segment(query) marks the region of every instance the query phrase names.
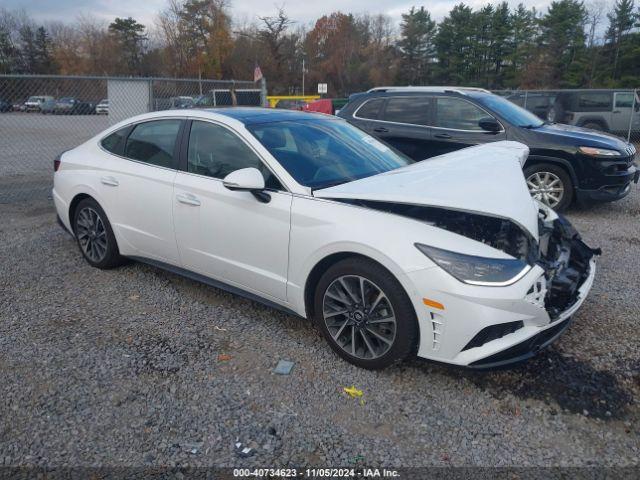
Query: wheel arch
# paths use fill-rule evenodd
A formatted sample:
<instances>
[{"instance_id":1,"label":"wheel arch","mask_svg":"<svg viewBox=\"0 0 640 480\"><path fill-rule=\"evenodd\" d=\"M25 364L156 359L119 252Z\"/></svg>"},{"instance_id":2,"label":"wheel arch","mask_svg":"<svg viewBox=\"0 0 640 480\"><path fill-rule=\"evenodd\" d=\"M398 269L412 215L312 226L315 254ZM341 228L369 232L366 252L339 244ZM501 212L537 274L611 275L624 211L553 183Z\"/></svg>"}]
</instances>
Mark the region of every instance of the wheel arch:
<instances>
[{"instance_id":1,"label":"wheel arch","mask_svg":"<svg viewBox=\"0 0 640 480\"><path fill-rule=\"evenodd\" d=\"M546 156L534 155L530 155L529 157L523 166L523 170L531 166L538 164L548 163L556 165L562 168L569 176L573 184L573 191L577 188L579 184L577 175L571 163L567 160L563 158Z\"/></svg>"},{"instance_id":2,"label":"wheel arch","mask_svg":"<svg viewBox=\"0 0 640 480\"><path fill-rule=\"evenodd\" d=\"M314 313L314 294L319 281L325 271L333 265L347 258L359 258L375 264L385 270L397 280L404 290L407 296L411 299L410 293L407 289L402 280L387 266L370 256L365 254L346 250L331 253L325 256L315 263L307 276L304 287L303 293L304 307L306 316L309 320L313 320Z\"/></svg>"}]
</instances>

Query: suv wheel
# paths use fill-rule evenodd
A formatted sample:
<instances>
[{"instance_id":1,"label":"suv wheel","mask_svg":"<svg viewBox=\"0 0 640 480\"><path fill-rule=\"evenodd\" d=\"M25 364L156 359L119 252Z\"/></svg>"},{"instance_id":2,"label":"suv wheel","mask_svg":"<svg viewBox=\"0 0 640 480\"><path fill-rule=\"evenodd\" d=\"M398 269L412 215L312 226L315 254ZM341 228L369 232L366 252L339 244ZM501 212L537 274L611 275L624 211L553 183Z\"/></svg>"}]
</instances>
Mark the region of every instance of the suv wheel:
<instances>
[{"instance_id":1,"label":"suv wheel","mask_svg":"<svg viewBox=\"0 0 640 480\"><path fill-rule=\"evenodd\" d=\"M100 269L108 269L121 265L125 260L120 256L115 237L109 222L105 213L98 203L90 197L81 201L77 206L74 213L73 226L78 245L83 255L89 264Z\"/></svg>"},{"instance_id":2,"label":"suv wheel","mask_svg":"<svg viewBox=\"0 0 640 480\"><path fill-rule=\"evenodd\" d=\"M525 168L524 173L529 191L534 198L554 209L560 211L565 209L570 205L573 198L573 185L570 177L564 169L556 165L541 163Z\"/></svg>"},{"instance_id":3,"label":"suv wheel","mask_svg":"<svg viewBox=\"0 0 640 480\"><path fill-rule=\"evenodd\" d=\"M333 350L344 359L360 367L371 369L382 369L416 354L419 335L416 316L412 304L402 286L389 272L379 265L366 259L350 258L339 262L329 268L321 278L316 288L314 299L315 321Z\"/></svg>"}]
</instances>

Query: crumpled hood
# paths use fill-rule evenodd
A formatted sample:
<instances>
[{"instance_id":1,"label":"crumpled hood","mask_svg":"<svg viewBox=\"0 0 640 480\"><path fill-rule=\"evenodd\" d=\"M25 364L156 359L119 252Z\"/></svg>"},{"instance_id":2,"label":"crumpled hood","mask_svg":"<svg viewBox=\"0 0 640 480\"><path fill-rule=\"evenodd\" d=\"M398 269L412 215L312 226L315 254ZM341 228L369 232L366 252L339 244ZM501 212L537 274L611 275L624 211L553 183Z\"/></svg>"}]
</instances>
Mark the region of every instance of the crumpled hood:
<instances>
[{"instance_id":1,"label":"crumpled hood","mask_svg":"<svg viewBox=\"0 0 640 480\"><path fill-rule=\"evenodd\" d=\"M528 147L518 142L501 141L468 148L419 162L399 169L328 188L314 191L313 195L320 198L355 199L431 206L473 212L512 220L523 227L538 240L538 209L530 195L521 169L529 153Z\"/></svg>"}]
</instances>

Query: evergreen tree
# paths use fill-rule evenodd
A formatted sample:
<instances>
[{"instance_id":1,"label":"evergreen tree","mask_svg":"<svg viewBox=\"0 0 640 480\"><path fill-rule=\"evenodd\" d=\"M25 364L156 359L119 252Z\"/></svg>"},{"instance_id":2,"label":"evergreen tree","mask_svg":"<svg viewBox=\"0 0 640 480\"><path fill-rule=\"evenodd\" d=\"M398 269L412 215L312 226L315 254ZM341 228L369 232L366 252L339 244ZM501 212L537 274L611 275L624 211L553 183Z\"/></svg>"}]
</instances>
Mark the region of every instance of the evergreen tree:
<instances>
[{"instance_id":1,"label":"evergreen tree","mask_svg":"<svg viewBox=\"0 0 640 480\"><path fill-rule=\"evenodd\" d=\"M116 18L108 27L110 33L116 44L120 48L120 52L124 61L124 67L120 73L135 74L139 74L144 48L144 43L148 37L144 33L145 27L134 19L130 17L125 19L121 18Z\"/></svg>"},{"instance_id":2,"label":"evergreen tree","mask_svg":"<svg viewBox=\"0 0 640 480\"><path fill-rule=\"evenodd\" d=\"M21 67L22 72L27 73L37 73L37 55L35 33L31 25L25 24L20 29L20 41L21 45L20 49Z\"/></svg>"},{"instance_id":3,"label":"evergreen tree","mask_svg":"<svg viewBox=\"0 0 640 480\"><path fill-rule=\"evenodd\" d=\"M435 54L434 39L436 31L436 22L432 20L429 12L423 6L418 9L412 7L408 13L402 14L401 35L398 45L400 56L399 83L413 85L421 85L429 83L430 77L429 65L433 60Z\"/></svg>"},{"instance_id":4,"label":"evergreen tree","mask_svg":"<svg viewBox=\"0 0 640 480\"><path fill-rule=\"evenodd\" d=\"M609 25L606 36L608 43L613 46L613 64L611 76L614 81L618 76L618 66L620 55L620 51L624 44L625 40L636 21L636 16L634 12L634 0L616 0L613 11L607 15L609 21Z\"/></svg>"},{"instance_id":5,"label":"evergreen tree","mask_svg":"<svg viewBox=\"0 0 640 480\"><path fill-rule=\"evenodd\" d=\"M446 84L458 85L471 84L471 74L473 65L470 61L473 48L472 37L474 29L473 20L473 14L471 8L461 3L453 7L448 16L443 19L439 26L435 39L438 62L439 81Z\"/></svg>"},{"instance_id":6,"label":"evergreen tree","mask_svg":"<svg viewBox=\"0 0 640 480\"><path fill-rule=\"evenodd\" d=\"M35 69L37 73L44 74L49 74L55 72L55 67L52 55L52 42L46 30L42 25L37 30L35 34L34 49L35 47Z\"/></svg>"},{"instance_id":7,"label":"evergreen tree","mask_svg":"<svg viewBox=\"0 0 640 480\"><path fill-rule=\"evenodd\" d=\"M558 0L552 2L547 12L539 21L540 29L540 60L546 67L546 75L545 82L548 87L576 87L582 85L585 78L586 65L585 46L586 37L585 32L586 10L582 2L577 0Z\"/></svg>"}]
</instances>

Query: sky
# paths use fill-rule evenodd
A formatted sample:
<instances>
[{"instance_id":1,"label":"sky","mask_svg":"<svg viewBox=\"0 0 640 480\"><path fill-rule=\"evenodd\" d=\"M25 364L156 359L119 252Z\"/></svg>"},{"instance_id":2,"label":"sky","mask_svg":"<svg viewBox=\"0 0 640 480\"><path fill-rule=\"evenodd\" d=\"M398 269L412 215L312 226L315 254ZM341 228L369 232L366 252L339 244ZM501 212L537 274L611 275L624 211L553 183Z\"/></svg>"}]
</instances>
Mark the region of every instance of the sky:
<instances>
[{"instance_id":1,"label":"sky","mask_svg":"<svg viewBox=\"0 0 640 480\"><path fill-rule=\"evenodd\" d=\"M290 18L300 24L307 25L323 15L339 10L345 12L355 13L388 14L399 24L402 13L406 12L413 6L425 6L435 20L441 20L455 4L462 0L432 0L428 2L421 2L402 0L325 0L318 2L277 0L273 2L269 0L228 0L233 19L240 23L249 23L257 20L257 17L272 15L277 11L277 7L283 5ZM115 17L131 17L148 26L153 26L158 12L167 6L167 0L0 0L0 6L11 10L24 8L37 22L60 21L70 21L80 14L93 16L110 23ZM534 6L540 11L545 11L551 0L508 0L509 5L514 6L521 2L530 7ZM477 9L488 3L498 3L497 1L477 0L464 0L465 4Z\"/></svg>"}]
</instances>

